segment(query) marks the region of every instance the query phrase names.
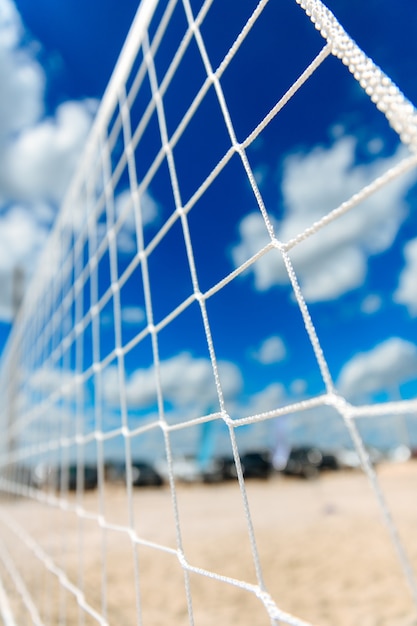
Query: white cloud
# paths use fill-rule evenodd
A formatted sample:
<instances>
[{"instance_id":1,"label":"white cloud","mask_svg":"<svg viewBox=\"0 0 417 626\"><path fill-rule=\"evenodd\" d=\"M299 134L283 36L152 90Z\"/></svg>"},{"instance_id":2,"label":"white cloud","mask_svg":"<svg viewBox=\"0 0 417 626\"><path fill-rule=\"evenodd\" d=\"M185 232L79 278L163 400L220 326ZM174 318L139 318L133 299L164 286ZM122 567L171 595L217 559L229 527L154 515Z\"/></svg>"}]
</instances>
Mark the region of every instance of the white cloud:
<instances>
[{"instance_id":1,"label":"white cloud","mask_svg":"<svg viewBox=\"0 0 417 626\"><path fill-rule=\"evenodd\" d=\"M33 59L28 51L18 47L22 31L22 26L19 15L13 3L8 0L0 0L0 82L1 86L0 111L0 142L10 135L36 122L43 112L43 104L42 100L45 81L44 73L38 63Z\"/></svg>"},{"instance_id":2,"label":"white cloud","mask_svg":"<svg viewBox=\"0 0 417 626\"><path fill-rule=\"evenodd\" d=\"M35 125L23 130L17 138L7 146L0 159L0 185L3 193L10 197L28 201L45 200L59 204L62 199L70 181L85 143L85 139L91 124L92 114L91 101L84 102L67 102L60 105L53 118L40 121Z\"/></svg>"},{"instance_id":3,"label":"white cloud","mask_svg":"<svg viewBox=\"0 0 417 626\"><path fill-rule=\"evenodd\" d=\"M14 4L9 0L0 0L0 47L7 48L15 46L19 39L21 28L20 19Z\"/></svg>"},{"instance_id":4,"label":"white cloud","mask_svg":"<svg viewBox=\"0 0 417 626\"><path fill-rule=\"evenodd\" d=\"M352 359L345 364L340 373L337 385L342 394L349 399L363 398L379 392L389 392L396 388L403 383L417 378L417 348L415 344L398 337L392 337L376 346L370 351L356 354Z\"/></svg>"},{"instance_id":5,"label":"white cloud","mask_svg":"<svg viewBox=\"0 0 417 626\"><path fill-rule=\"evenodd\" d=\"M35 213L20 206L15 206L6 213L0 216L0 319L4 321L10 320L12 316L12 290L13 272L16 267L21 267L24 274L24 283L26 283L28 269L34 257L38 255L44 244L49 230L35 217Z\"/></svg>"},{"instance_id":6,"label":"white cloud","mask_svg":"<svg viewBox=\"0 0 417 626\"><path fill-rule=\"evenodd\" d=\"M307 388L307 381L303 379L295 379L295 380L291 382L290 389L291 393L297 396L301 396L302 395L306 392Z\"/></svg>"},{"instance_id":7,"label":"white cloud","mask_svg":"<svg viewBox=\"0 0 417 626\"><path fill-rule=\"evenodd\" d=\"M410 172L396 179L339 219L329 224L291 250L290 255L301 284L305 298L310 301L323 301L337 298L346 292L361 285L366 277L368 256L386 251L393 242L406 211L404 196L415 181L415 173ZM374 160L371 164L355 165L356 140L352 137L341 137L330 148L318 147L306 154L294 154L287 157L283 167L282 189L285 211L282 221L271 218L278 239L287 242L318 220L395 164L405 156L405 148L399 147L393 156ZM237 267L269 242L269 237L260 214L249 214L239 224L240 241L232 251L234 263ZM252 266L256 289L261 290L288 283L287 273L277 251L273 250L264 256Z\"/></svg>"},{"instance_id":8,"label":"white cloud","mask_svg":"<svg viewBox=\"0 0 417 626\"><path fill-rule=\"evenodd\" d=\"M124 306L121 311L122 323L130 325L134 325L142 323L145 319L145 313L144 309L138 306Z\"/></svg>"},{"instance_id":9,"label":"white cloud","mask_svg":"<svg viewBox=\"0 0 417 626\"><path fill-rule=\"evenodd\" d=\"M233 261L236 267L242 264L255 254L270 241L263 219L259 213L251 213L243 218L239 225L240 242L231 250ZM278 251L273 249L271 252L261 257L252 268L254 274L255 288L260 291L264 291L276 284L284 284L288 281L283 262ZM278 222L271 217L271 222L277 232L278 226Z\"/></svg>"},{"instance_id":10,"label":"white cloud","mask_svg":"<svg viewBox=\"0 0 417 626\"><path fill-rule=\"evenodd\" d=\"M116 201L116 214L118 218L123 215L125 223L132 229L135 227L134 215L132 197L130 189L126 189L117 196ZM145 225L149 224L155 221L159 215L159 206L149 191L145 191L142 195L140 201L142 223Z\"/></svg>"},{"instance_id":11,"label":"white cloud","mask_svg":"<svg viewBox=\"0 0 417 626\"><path fill-rule=\"evenodd\" d=\"M62 370L49 367L43 367L36 370L32 374L27 373L27 378L29 386L32 390L45 396L49 396L53 393L58 392L66 399L75 398L77 390L75 374L68 370Z\"/></svg>"},{"instance_id":12,"label":"white cloud","mask_svg":"<svg viewBox=\"0 0 417 626\"><path fill-rule=\"evenodd\" d=\"M0 79L1 87L0 110L0 282L3 287L0 292L0 318L8 321L11 317L12 270L18 266L23 268L26 275L30 275L35 267L38 254L42 247L55 216L56 206L62 199L82 150L91 121L95 105L93 101L62 103L50 118L44 119L44 95L46 80L45 73L35 57L36 46L27 35L22 45L24 30L18 11L10 0L0 0Z\"/></svg>"},{"instance_id":13,"label":"white cloud","mask_svg":"<svg viewBox=\"0 0 417 626\"><path fill-rule=\"evenodd\" d=\"M257 184L260 188L262 186L268 176L270 172L269 170L270 170L269 166L265 164L259 164L255 169L253 173Z\"/></svg>"},{"instance_id":14,"label":"white cloud","mask_svg":"<svg viewBox=\"0 0 417 626\"><path fill-rule=\"evenodd\" d=\"M413 239L406 244L404 248L404 253L406 264L401 274L398 287L393 296L395 301L408 307L410 315L415 316L417 315L417 286L416 282L417 272L417 239Z\"/></svg>"},{"instance_id":15,"label":"white cloud","mask_svg":"<svg viewBox=\"0 0 417 626\"><path fill-rule=\"evenodd\" d=\"M174 410L191 410L202 413L214 410L218 407L217 393L210 360L202 358L195 358L188 352L184 352L160 363L160 375L163 394L165 401L170 403ZM137 369L128 378L126 382L126 397L128 405L133 408L145 409L156 404L156 374L154 366L144 369ZM242 387L242 379L238 367L233 363L226 361L219 361L218 365L223 394L226 401L235 399ZM116 368L109 368L103 373L105 398L110 405L119 404L119 382Z\"/></svg>"},{"instance_id":16,"label":"white cloud","mask_svg":"<svg viewBox=\"0 0 417 626\"><path fill-rule=\"evenodd\" d=\"M279 383L272 383L257 393L252 395L247 403L245 403L241 410L243 414L250 415L254 415L269 411L278 408L282 403L285 397L285 389L283 385Z\"/></svg>"},{"instance_id":17,"label":"white cloud","mask_svg":"<svg viewBox=\"0 0 417 626\"><path fill-rule=\"evenodd\" d=\"M285 359L286 355L286 348L281 336L274 335L264 340L257 350L253 352L253 357L262 364L271 364L279 362Z\"/></svg>"},{"instance_id":18,"label":"white cloud","mask_svg":"<svg viewBox=\"0 0 417 626\"><path fill-rule=\"evenodd\" d=\"M383 139L377 137L370 140L367 145L367 149L370 154L376 155L382 152L382 151L384 147Z\"/></svg>"},{"instance_id":19,"label":"white cloud","mask_svg":"<svg viewBox=\"0 0 417 626\"><path fill-rule=\"evenodd\" d=\"M19 263L25 263L31 257L33 253L37 252L44 242L46 231L45 227L42 227L31 212L20 206L15 206L0 217L0 267L4 269L10 270Z\"/></svg>"},{"instance_id":20,"label":"white cloud","mask_svg":"<svg viewBox=\"0 0 417 626\"><path fill-rule=\"evenodd\" d=\"M137 248L136 243L136 232L135 217L133 207L132 195L129 188L119 194L115 200L116 219L121 219L123 222L118 234L117 244L120 251L126 254L131 254L135 252ZM160 207L148 189L142 195L140 201L140 205L142 226L146 227L158 220L160 213Z\"/></svg>"},{"instance_id":21,"label":"white cloud","mask_svg":"<svg viewBox=\"0 0 417 626\"><path fill-rule=\"evenodd\" d=\"M376 312L381 308L382 304L382 298L377 294L368 294L363 300L361 304L361 311L366 314L370 315Z\"/></svg>"}]
</instances>

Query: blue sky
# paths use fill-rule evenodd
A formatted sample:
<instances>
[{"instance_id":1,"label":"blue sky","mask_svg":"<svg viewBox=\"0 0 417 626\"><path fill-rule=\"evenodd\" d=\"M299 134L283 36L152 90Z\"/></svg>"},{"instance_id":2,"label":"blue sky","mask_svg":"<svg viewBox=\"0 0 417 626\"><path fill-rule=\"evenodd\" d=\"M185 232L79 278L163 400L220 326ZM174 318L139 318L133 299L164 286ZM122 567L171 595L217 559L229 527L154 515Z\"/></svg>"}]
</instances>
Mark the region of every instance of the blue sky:
<instances>
[{"instance_id":1,"label":"blue sky","mask_svg":"<svg viewBox=\"0 0 417 626\"><path fill-rule=\"evenodd\" d=\"M0 0L0 71L4 85L0 113L0 297L1 339L4 343L11 322L11 273L18 264L30 276L63 198L136 8L136 2L47 0ZM354 403L414 397L417 373L416 320L417 218L417 172L415 167L289 252L333 378L339 390ZM330 57L247 149L247 155L277 237L286 242L405 158L409 152L340 60ZM232 417L242 417L324 393L324 384L282 261L274 249L258 260L249 270L206 301L226 401ZM239 142L245 139L323 47L324 41L295 0L271 1L220 80ZM204 293L269 242L267 233L241 161L236 154L187 216L200 288ZM329 0L327 4L358 44L385 71L412 102L417 102L416 64L417 60L417 13L412 2ZM216 410L216 394L199 306L195 303L159 333L159 346L166 407L174 422L184 411L192 417ZM183 206L187 203L231 144L215 92L211 89L173 151ZM181 225L178 220L148 259L155 323L159 322L193 292ZM200 28L212 66L217 67L257 3L247 2L214 2ZM149 337L126 354L127 398L132 425L156 411L152 349ZM193 40L164 96L168 136L172 135L207 75L196 44ZM176 209L165 160L149 183L144 210L146 246ZM132 339L147 325L140 267L136 267L121 289L123 344ZM178 3L154 65L160 83L186 29L183 4ZM136 151L138 179L143 179L162 145L155 113ZM117 247L119 279L138 251L131 216L119 232ZM105 402L111 407L108 428L121 420L115 358L103 371ZM101 359L115 348L112 299L100 314ZM131 110L132 124L139 123L151 92L147 80ZM115 190L116 212L121 215L128 200L128 174L124 171ZM107 253L99 265L99 296L107 289L110 272ZM47 384L38 372L31 382L37 393L46 394L55 383L49 371ZM85 370L92 362L91 326L86 328ZM119 139L110 158L116 163L123 140ZM64 367L73 369L75 357L71 352ZM190 4L196 13L203 3L195 0ZM94 394L94 377L90 378L88 394ZM151 24L149 37L155 36L156 19ZM186 389L198 390L193 400Z\"/></svg>"}]
</instances>

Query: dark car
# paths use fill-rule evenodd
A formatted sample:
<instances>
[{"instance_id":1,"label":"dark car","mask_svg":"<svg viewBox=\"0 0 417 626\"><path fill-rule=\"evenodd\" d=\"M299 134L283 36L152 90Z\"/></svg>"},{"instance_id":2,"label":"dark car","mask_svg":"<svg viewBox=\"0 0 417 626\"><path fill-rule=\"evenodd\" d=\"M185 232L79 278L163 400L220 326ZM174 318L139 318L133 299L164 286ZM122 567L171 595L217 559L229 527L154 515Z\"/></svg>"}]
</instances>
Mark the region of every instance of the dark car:
<instances>
[{"instance_id":1,"label":"dark car","mask_svg":"<svg viewBox=\"0 0 417 626\"><path fill-rule=\"evenodd\" d=\"M133 486L162 486L164 483L163 479L153 466L146 462L138 461L132 463L131 472ZM106 480L112 483L117 483L126 484L126 467L124 463L120 462L108 462L105 466L105 474Z\"/></svg>"},{"instance_id":2,"label":"dark car","mask_svg":"<svg viewBox=\"0 0 417 626\"><path fill-rule=\"evenodd\" d=\"M262 451L258 452L247 452L241 456L241 465L244 478L265 479L269 478L272 472L272 463L269 451ZM235 462L233 457L217 457L211 460L202 471L202 478L205 483L216 483L231 480L236 480L237 476L237 471Z\"/></svg>"},{"instance_id":3,"label":"dark car","mask_svg":"<svg viewBox=\"0 0 417 626\"><path fill-rule=\"evenodd\" d=\"M291 449L287 463L283 471L284 474L293 476L297 476L309 479L317 477L320 471L320 467L323 459L322 453L319 449L314 447L305 446Z\"/></svg>"},{"instance_id":4,"label":"dark car","mask_svg":"<svg viewBox=\"0 0 417 626\"><path fill-rule=\"evenodd\" d=\"M242 469L244 478L249 478L266 479L270 477L273 469L270 451L261 451L259 452L249 452L242 455L241 460Z\"/></svg>"},{"instance_id":5,"label":"dark car","mask_svg":"<svg viewBox=\"0 0 417 626\"><path fill-rule=\"evenodd\" d=\"M319 470L332 470L334 471L340 469L340 465L337 457L335 454L328 452L322 452L322 459L320 463Z\"/></svg>"},{"instance_id":6,"label":"dark car","mask_svg":"<svg viewBox=\"0 0 417 626\"><path fill-rule=\"evenodd\" d=\"M56 484L58 489L67 489L74 492L77 488L78 479L80 481L79 488L87 490L96 489L98 482L98 477L97 468L94 466L84 466L82 472L78 473L77 466L75 465L70 465L70 466L58 469L56 476Z\"/></svg>"},{"instance_id":7,"label":"dark car","mask_svg":"<svg viewBox=\"0 0 417 626\"><path fill-rule=\"evenodd\" d=\"M236 479L237 475L236 466L233 457L216 457L206 466L202 472L202 478L205 483L216 483Z\"/></svg>"},{"instance_id":8,"label":"dark car","mask_svg":"<svg viewBox=\"0 0 417 626\"><path fill-rule=\"evenodd\" d=\"M164 482L162 477L155 469L151 464L144 462L133 462L132 465L132 486L162 486Z\"/></svg>"}]
</instances>

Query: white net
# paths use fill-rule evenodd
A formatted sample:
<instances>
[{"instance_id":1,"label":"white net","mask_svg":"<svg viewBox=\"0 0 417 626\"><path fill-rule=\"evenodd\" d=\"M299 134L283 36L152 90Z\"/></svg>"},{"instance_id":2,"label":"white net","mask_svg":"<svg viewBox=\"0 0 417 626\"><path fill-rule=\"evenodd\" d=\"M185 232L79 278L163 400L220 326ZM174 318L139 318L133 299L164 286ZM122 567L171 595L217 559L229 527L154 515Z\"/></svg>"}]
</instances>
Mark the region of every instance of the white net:
<instances>
[{"instance_id":1,"label":"white net","mask_svg":"<svg viewBox=\"0 0 417 626\"><path fill-rule=\"evenodd\" d=\"M233 3L233 13L220 1L142 1L100 108L85 151L13 330L1 369L2 409L0 547L0 606L4 624L214 624L396 623L411 624L417 591L413 568L417 555L407 536L412 516L395 524L391 508L405 483L379 480L368 447L378 436L385 441L413 444L417 360L412 343L401 336L401 323L372 322L347 311L378 312L378 300L366 270L390 249L402 222L404 198L416 180L417 113L388 77L360 50L320 1ZM340 512L364 501L379 510L358 518L354 537L343 524L335 530L332 516L313 520L316 503L328 508L328 482L301 487L291 505L285 481L274 475L267 484L250 485L249 457L260 463L274 448L281 425L291 445L308 442L323 449L348 447L367 477L354 475L354 495L340 482ZM361 557L387 576L372 592L378 607L370 617L357 599L363 587ZM394 295L398 307L409 305L415 242L411 236L404 248L409 264ZM295 576L302 558L329 567L329 575L317 568L317 580ZM372 334L377 326L381 343L373 352L360 350L359 332ZM350 545L355 584L351 593L340 571ZM341 115L327 119L320 111L320 100L333 97ZM379 560L379 541L395 549L397 560ZM333 612L328 605L338 579L344 588ZM323 545L307 538L312 527L322 527ZM137 490L134 484L156 484L165 479L162 489ZM309 596L325 598L316 613L309 603ZM404 603L387 610L389 592ZM197 477L217 486L186 485ZM312 149L300 153L307 132ZM359 164L354 161L366 144L367 154ZM325 310L319 302L340 303ZM382 392L375 380L386 382Z\"/></svg>"}]
</instances>

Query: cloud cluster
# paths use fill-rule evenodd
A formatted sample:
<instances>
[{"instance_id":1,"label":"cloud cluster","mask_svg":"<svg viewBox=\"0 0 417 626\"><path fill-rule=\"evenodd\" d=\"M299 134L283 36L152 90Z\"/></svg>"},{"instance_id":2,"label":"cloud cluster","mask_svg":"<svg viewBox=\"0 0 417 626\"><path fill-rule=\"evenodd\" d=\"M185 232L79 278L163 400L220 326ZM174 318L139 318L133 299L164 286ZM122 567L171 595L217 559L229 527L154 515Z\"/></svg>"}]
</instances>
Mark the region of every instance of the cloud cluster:
<instances>
[{"instance_id":1,"label":"cloud cluster","mask_svg":"<svg viewBox=\"0 0 417 626\"><path fill-rule=\"evenodd\" d=\"M239 415L247 416L248 415L254 415L269 411L279 407L284 403L286 396L285 386L280 383L275 382L270 384L260 391L252 395L246 403L238 409Z\"/></svg>"},{"instance_id":2,"label":"cloud cluster","mask_svg":"<svg viewBox=\"0 0 417 626\"><path fill-rule=\"evenodd\" d=\"M399 303L405 305L408 309L410 315L414 317L417 316L417 288L416 284L417 268L417 239L413 239L406 244L404 248L404 253L406 264L400 276L400 279L398 287L394 294L394 300Z\"/></svg>"},{"instance_id":3,"label":"cloud cluster","mask_svg":"<svg viewBox=\"0 0 417 626\"><path fill-rule=\"evenodd\" d=\"M266 365L280 362L286 358L286 348L284 342L281 337L276 334L265 339L261 344L258 349L253 352L253 358L262 364Z\"/></svg>"},{"instance_id":4,"label":"cloud cluster","mask_svg":"<svg viewBox=\"0 0 417 626\"><path fill-rule=\"evenodd\" d=\"M96 105L90 101L80 102L65 102L58 107L53 118L41 120L28 128L22 129L18 136L5 142L0 159L0 186L3 196L27 202L46 201L56 205L60 202L73 174L91 124L91 119Z\"/></svg>"},{"instance_id":5,"label":"cloud cluster","mask_svg":"<svg viewBox=\"0 0 417 626\"><path fill-rule=\"evenodd\" d=\"M218 410L218 397L211 364L209 360L204 358L196 358L187 352L184 352L161 362L159 373L164 400L170 404L174 410L184 411L184 416L191 411L195 414ZM144 410L155 406L157 397L157 373L153 365L148 368L137 369L127 378L125 391L127 404L131 408ZM242 379L239 369L234 363L227 361L219 361L218 366L223 396L226 401L233 400L237 397L242 387ZM103 372L105 400L111 405L118 405L120 401L120 384L117 369L112 367Z\"/></svg>"},{"instance_id":6,"label":"cloud cluster","mask_svg":"<svg viewBox=\"0 0 417 626\"><path fill-rule=\"evenodd\" d=\"M192 356L189 352L182 352L160 363L159 372L166 416L169 421L181 422L219 410L219 402L210 359ZM227 411L233 417L242 417L259 414L279 407L285 402L287 397L284 385L274 382L248 397L244 394L242 374L235 362L219 360L218 365L219 376ZM140 368L127 375L124 392L128 411L134 415L136 411L145 416L153 418L157 415L157 373L153 365L147 368ZM66 400L74 401L79 390L74 372L45 366L26 374L28 383L27 390L34 394L37 401L56 393ZM119 409L122 390L117 366L111 366L102 372L100 389L103 391L104 429L120 425ZM267 421L262 425L250 430L248 444L254 445L255 437L265 437L270 431L271 422ZM189 438L190 449L195 451L197 431L181 431L181 446L186 445ZM83 393L88 405L92 400L91 388L89 383L84 388ZM92 418L88 411L85 415L86 427L93 427ZM226 429L223 434L227 437ZM25 397L26 403L30 399ZM239 437L242 431L238 430Z\"/></svg>"},{"instance_id":7,"label":"cloud cluster","mask_svg":"<svg viewBox=\"0 0 417 626\"><path fill-rule=\"evenodd\" d=\"M77 392L76 380L75 375L72 371L45 366L27 374L29 388L34 392L43 396L47 397L54 393L61 395L64 399L75 399Z\"/></svg>"},{"instance_id":8,"label":"cloud cluster","mask_svg":"<svg viewBox=\"0 0 417 626\"><path fill-rule=\"evenodd\" d=\"M382 392L390 392L397 389L401 384L411 380L417 379L417 348L415 344L398 337L392 337L375 346L371 351L356 354L352 359L345 364L340 373L337 383L340 392L350 400L366 399L375 394Z\"/></svg>"},{"instance_id":9,"label":"cloud cluster","mask_svg":"<svg viewBox=\"0 0 417 626\"><path fill-rule=\"evenodd\" d=\"M301 284L304 296L309 301L323 301L335 299L362 284L366 276L368 256L385 252L392 244L406 213L405 195L416 180L415 172L409 172L396 179L339 219L334 221L292 249L290 255ZM329 148L320 146L307 153L293 154L287 157L283 165L282 189L284 212L282 220L272 219L276 236L280 241L287 242L356 193L405 157L405 150L401 145L392 156L375 158L372 163L356 164L356 139L350 136L342 136ZM269 242L268 234L260 214L253 213L244 217L239 226L240 241L232 250L234 263L237 267ZM266 290L274 286L288 284L288 277L284 265L280 260L278 250L265 255L252 266L256 290Z\"/></svg>"},{"instance_id":10,"label":"cloud cluster","mask_svg":"<svg viewBox=\"0 0 417 626\"><path fill-rule=\"evenodd\" d=\"M2 143L13 133L19 132L33 124L40 118L43 112L43 93L45 82L45 76L39 64L35 61L30 52L19 47L20 39L23 31L19 16L13 3L9 0L0 0L0 79L2 87L2 96L0 100L0 142Z\"/></svg>"},{"instance_id":11,"label":"cloud cluster","mask_svg":"<svg viewBox=\"0 0 417 626\"><path fill-rule=\"evenodd\" d=\"M184 421L219 410L219 401L210 359L194 356L188 352L182 352L160 363L159 373L166 417L171 421ZM242 374L237 364L231 361L221 360L217 364L221 387L226 409L232 418L240 418L273 410L283 405L289 399L284 385L278 382L273 382L256 392L249 395L245 392ZM157 372L153 365L147 368L140 368L127 375L124 392L128 410L139 411L151 416L157 414ZM116 408L120 406L120 395L122 391L116 366L111 366L103 372L103 393L106 406Z\"/></svg>"},{"instance_id":12,"label":"cloud cluster","mask_svg":"<svg viewBox=\"0 0 417 626\"><path fill-rule=\"evenodd\" d=\"M380 295L372 293L369 293L364 299L361 304L361 312L367 315L370 315L377 312L381 308L382 304L382 299Z\"/></svg>"},{"instance_id":13,"label":"cloud cluster","mask_svg":"<svg viewBox=\"0 0 417 626\"><path fill-rule=\"evenodd\" d=\"M22 41L24 31L18 12L11 0L0 0L0 82L2 86L0 104L0 281L3 288L0 292L0 320L10 320L12 314L11 305L11 269L17 266L24 268L29 273L49 231L56 209L66 190L83 147L96 105L93 101L69 102L60 105L51 117L45 118L44 99L46 76L35 56L35 46L23 46Z\"/></svg>"},{"instance_id":14,"label":"cloud cluster","mask_svg":"<svg viewBox=\"0 0 417 626\"><path fill-rule=\"evenodd\" d=\"M136 227L132 196L128 188L118 195L115 201L115 205L116 219L123 222L118 234L118 247L120 252L130 255L136 251ZM161 208L148 189L142 195L140 199L140 209L141 215L140 217L142 226L147 226L157 221L161 212Z\"/></svg>"},{"instance_id":15,"label":"cloud cluster","mask_svg":"<svg viewBox=\"0 0 417 626\"><path fill-rule=\"evenodd\" d=\"M121 314L122 322L127 325L135 325L140 324L144 322L146 318L145 312L143 308L139 306L135 306L126 306L121 309Z\"/></svg>"}]
</instances>

